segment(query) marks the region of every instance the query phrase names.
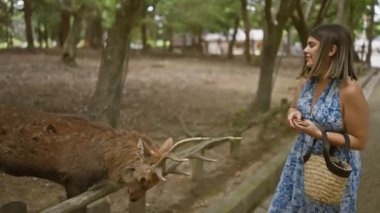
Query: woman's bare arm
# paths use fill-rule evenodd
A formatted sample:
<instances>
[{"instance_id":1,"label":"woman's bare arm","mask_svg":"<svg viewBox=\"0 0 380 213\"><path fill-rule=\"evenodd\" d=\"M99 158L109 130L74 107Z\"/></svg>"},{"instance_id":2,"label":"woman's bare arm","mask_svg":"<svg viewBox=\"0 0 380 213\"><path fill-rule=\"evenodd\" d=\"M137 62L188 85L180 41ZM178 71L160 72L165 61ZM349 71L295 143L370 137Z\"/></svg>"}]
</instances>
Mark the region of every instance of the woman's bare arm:
<instances>
[{"instance_id":1,"label":"woman's bare arm","mask_svg":"<svg viewBox=\"0 0 380 213\"><path fill-rule=\"evenodd\" d=\"M369 112L368 105L366 101L362 90L359 84L355 81L346 80L348 81L342 81L341 90L340 97L341 95L341 102L343 117L344 124L346 132L349 135L351 143L350 149L362 150L364 149L368 138L369 126ZM330 144L338 146L344 146L344 139L341 134L333 133L328 133L328 137Z\"/></svg>"}]
</instances>

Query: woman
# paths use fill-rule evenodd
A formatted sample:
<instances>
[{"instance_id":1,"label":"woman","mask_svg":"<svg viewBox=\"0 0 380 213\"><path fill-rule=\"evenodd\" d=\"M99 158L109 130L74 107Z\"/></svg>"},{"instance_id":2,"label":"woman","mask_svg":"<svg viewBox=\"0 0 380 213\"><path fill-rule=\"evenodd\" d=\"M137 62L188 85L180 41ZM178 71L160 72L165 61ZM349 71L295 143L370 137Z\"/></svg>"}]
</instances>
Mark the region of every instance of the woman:
<instances>
[{"instance_id":1,"label":"woman","mask_svg":"<svg viewBox=\"0 0 380 213\"><path fill-rule=\"evenodd\" d=\"M301 79L293 98L287 117L290 127L299 132L297 139L293 146L283 170L280 181L268 212L356 212L356 197L358 189L360 173L360 165L359 150L364 149L368 137L369 121L369 110L361 88L357 81L357 77L353 70L352 58L352 40L349 32L341 26L333 24L319 26L312 30L307 41L307 45L304 50L305 62L304 68L300 74ZM304 154L311 149L313 138L322 139L322 130L327 131L328 143L338 147L336 154L340 159L345 159L343 152L339 147L344 147L344 137L339 132L345 131L350 139L350 163L352 171L341 203L336 205L327 205L307 197L304 192L303 159ZM313 148L313 153L322 154L322 143L319 139Z\"/></svg>"}]
</instances>

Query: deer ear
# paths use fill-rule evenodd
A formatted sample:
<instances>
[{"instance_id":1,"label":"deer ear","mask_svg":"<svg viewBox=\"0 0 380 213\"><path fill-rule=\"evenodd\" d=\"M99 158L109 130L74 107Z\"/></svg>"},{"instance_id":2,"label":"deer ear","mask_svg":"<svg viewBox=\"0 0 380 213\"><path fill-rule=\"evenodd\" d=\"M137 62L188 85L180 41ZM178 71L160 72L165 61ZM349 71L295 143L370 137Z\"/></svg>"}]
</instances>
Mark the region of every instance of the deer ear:
<instances>
[{"instance_id":1,"label":"deer ear","mask_svg":"<svg viewBox=\"0 0 380 213\"><path fill-rule=\"evenodd\" d=\"M159 150L161 154L162 153L167 152L173 145L173 139L171 138L166 139L165 141L161 146Z\"/></svg>"},{"instance_id":2,"label":"deer ear","mask_svg":"<svg viewBox=\"0 0 380 213\"><path fill-rule=\"evenodd\" d=\"M139 153L144 155L145 156L151 156L156 157L160 155L157 153L157 149L154 147L150 145L146 142L140 138L139 137L138 143Z\"/></svg>"}]
</instances>

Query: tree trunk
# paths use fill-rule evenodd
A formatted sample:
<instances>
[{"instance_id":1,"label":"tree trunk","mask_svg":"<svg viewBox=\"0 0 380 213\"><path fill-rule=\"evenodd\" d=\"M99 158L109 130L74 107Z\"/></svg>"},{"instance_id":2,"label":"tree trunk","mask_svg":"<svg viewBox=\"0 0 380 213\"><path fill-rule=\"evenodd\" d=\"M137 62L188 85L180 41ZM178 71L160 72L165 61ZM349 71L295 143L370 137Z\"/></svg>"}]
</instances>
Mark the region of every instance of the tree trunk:
<instances>
[{"instance_id":1,"label":"tree trunk","mask_svg":"<svg viewBox=\"0 0 380 213\"><path fill-rule=\"evenodd\" d=\"M96 85L96 89L91 101L91 104L89 108L88 117L91 119L110 124L111 126L116 127L120 111L121 98L128 67L129 42L131 30L141 18L141 11L143 4L141 0L125 0L121 2L121 6L117 11L114 23L109 31L109 36L107 40L105 48L103 49L101 62L99 70L98 80ZM123 69L124 59L125 61L126 69Z\"/></svg>"},{"instance_id":2,"label":"tree trunk","mask_svg":"<svg viewBox=\"0 0 380 213\"><path fill-rule=\"evenodd\" d=\"M332 2L332 0L323 0L322 2L319 10L318 13L316 20L315 19L313 27L317 26L321 24L323 20L326 16L327 11L330 6Z\"/></svg>"},{"instance_id":3,"label":"tree trunk","mask_svg":"<svg viewBox=\"0 0 380 213\"><path fill-rule=\"evenodd\" d=\"M282 34L282 30L275 32L271 32L270 35L264 35L263 50L261 54L260 73L259 84L257 92L256 97L252 110L257 111L263 112L267 111L270 107L271 103L271 99L273 78L274 70L276 62L277 54L281 42Z\"/></svg>"},{"instance_id":4,"label":"tree trunk","mask_svg":"<svg viewBox=\"0 0 380 213\"><path fill-rule=\"evenodd\" d=\"M13 46L13 29L10 21L7 25L5 31L6 29L7 36L6 34L7 44L7 48L12 48ZM12 1L10 1L10 6L9 13L12 18L14 14L14 2Z\"/></svg>"},{"instance_id":5,"label":"tree trunk","mask_svg":"<svg viewBox=\"0 0 380 213\"><path fill-rule=\"evenodd\" d=\"M279 8L277 14L273 17L271 12L272 6L272 0L265 0L265 5L264 9L265 13L265 20L263 46L263 50L261 54L260 74L259 83L257 91L255 100L250 107L252 111L256 111L265 112L270 108L271 102L272 87L274 68L278 50L281 42L283 31L287 22L294 10L295 2L297 0L281 0ZM277 19L273 20L274 17Z\"/></svg>"},{"instance_id":6,"label":"tree trunk","mask_svg":"<svg viewBox=\"0 0 380 213\"><path fill-rule=\"evenodd\" d=\"M32 11L30 5L29 0L24 0L24 9L23 7L24 12L25 28L26 37L27 43L27 48L30 50L34 48L33 30L32 25L31 19L32 13Z\"/></svg>"},{"instance_id":7,"label":"tree trunk","mask_svg":"<svg viewBox=\"0 0 380 213\"><path fill-rule=\"evenodd\" d=\"M44 22L43 25L44 26L43 39L45 43L45 48L48 49L49 47L49 35L48 28L46 22Z\"/></svg>"},{"instance_id":8,"label":"tree trunk","mask_svg":"<svg viewBox=\"0 0 380 213\"><path fill-rule=\"evenodd\" d=\"M299 0L297 0L294 13L292 13L291 18L293 24L298 33L299 37L300 40L303 48L306 47L306 43L308 38L309 31L307 26L306 23L306 16L304 15L302 6Z\"/></svg>"},{"instance_id":9,"label":"tree trunk","mask_svg":"<svg viewBox=\"0 0 380 213\"><path fill-rule=\"evenodd\" d=\"M196 51L201 54L203 54L204 53L203 48L203 43L202 32L200 31L199 30L196 34L197 38L196 36L197 40L196 38Z\"/></svg>"},{"instance_id":10,"label":"tree trunk","mask_svg":"<svg viewBox=\"0 0 380 213\"><path fill-rule=\"evenodd\" d=\"M244 24L244 31L246 36L244 48L244 53L246 61L249 63L251 62L250 49L250 29L248 13L247 8L247 0L241 0L241 4L242 16Z\"/></svg>"},{"instance_id":11,"label":"tree trunk","mask_svg":"<svg viewBox=\"0 0 380 213\"><path fill-rule=\"evenodd\" d=\"M102 39L103 29L101 23L101 15L99 11L98 10L94 10L90 15L85 18L86 22L85 37L85 45L91 48L96 49L102 47Z\"/></svg>"},{"instance_id":12,"label":"tree trunk","mask_svg":"<svg viewBox=\"0 0 380 213\"><path fill-rule=\"evenodd\" d=\"M40 48L42 49L43 47L43 31L41 25L43 24L39 23L38 22L36 29L35 27L35 32L37 36L37 39L39 47Z\"/></svg>"},{"instance_id":13,"label":"tree trunk","mask_svg":"<svg viewBox=\"0 0 380 213\"><path fill-rule=\"evenodd\" d=\"M70 29L70 13L67 11L63 10L61 11L60 20L58 36L58 41L59 47L63 48L65 42L69 33Z\"/></svg>"},{"instance_id":14,"label":"tree trunk","mask_svg":"<svg viewBox=\"0 0 380 213\"><path fill-rule=\"evenodd\" d=\"M147 26L145 18L146 18L147 10L148 5L144 3L144 7L142 11L142 21L140 29L141 33L142 51L143 52L147 52L149 48L148 45L148 39Z\"/></svg>"},{"instance_id":15,"label":"tree trunk","mask_svg":"<svg viewBox=\"0 0 380 213\"><path fill-rule=\"evenodd\" d=\"M369 21L368 27L366 30L366 35L368 40L368 44L366 57L365 62L370 68L371 64L372 46L373 36L375 24L374 18L375 12L375 6L376 2L374 1L372 1L370 7L370 13L368 19L369 17L368 23Z\"/></svg>"},{"instance_id":16,"label":"tree trunk","mask_svg":"<svg viewBox=\"0 0 380 213\"><path fill-rule=\"evenodd\" d=\"M309 12L303 13L303 9L300 1L298 0L297 0L295 6L295 12L292 14L291 19L294 26L299 36L301 43L303 47L306 47L306 44L309 33L309 28L306 23L308 22L308 17L311 17L310 16ZM331 0L323 0L319 9L317 17L316 17L312 26L316 26L320 24L323 20L328 9L331 3ZM311 6L311 1L307 6L306 11L309 11Z\"/></svg>"},{"instance_id":17,"label":"tree trunk","mask_svg":"<svg viewBox=\"0 0 380 213\"><path fill-rule=\"evenodd\" d=\"M73 24L70 29L69 33L64 45L62 57L63 62L69 64L75 64L76 52L76 48L80 38L80 33L82 29L82 23L84 15L84 6L82 5L79 10L74 13L74 20Z\"/></svg>"},{"instance_id":18,"label":"tree trunk","mask_svg":"<svg viewBox=\"0 0 380 213\"><path fill-rule=\"evenodd\" d=\"M236 37L239 25L240 19L238 16L236 16L234 22L234 27L232 37L229 43L228 52L228 59L233 59L234 55L233 56L233 51L236 41Z\"/></svg>"},{"instance_id":19,"label":"tree trunk","mask_svg":"<svg viewBox=\"0 0 380 213\"><path fill-rule=\"evenodd\" d=\"M11 28L9 26L7 29L7 48L12 48L13 46L13 33Z\"/></svg>"},{"instance_id":20,"label":"tree trunk","mask_svg":"<svg viewBox=\"0 0 380 213\"><path fill-rule=\"evenodd\" d=\"M346 25L345 14L345 0L339 0L338 3L337 9L337 13L335 22L338 24L345 26Z\"/></svg>"},{"instance_id":21,"label":"tree trunk","mask_svg":"<svg viewBox=\"0 0 380 213\"><path fill-rule=\"evenodd\" d=\"M141 29L140 27L141 33L142 49L143 52L147 52L148 50L149 49L147 39L148 41L147 36L147 26L145 22L144 21L141 25Z\"/></svg>"},{"instance_id":22,"label":"tree trunk","mask_svg":"<svg viewBox=\"0 0 380 213\"><path fill-rule=\"evenodd\" d=\"M169 52L173 52L174 48L173 41L174 43L174 33L172 28L170 27L168 27L167 31L168 41L169 39L169 44L168 48Z\"/></svg>"}]
</instances>

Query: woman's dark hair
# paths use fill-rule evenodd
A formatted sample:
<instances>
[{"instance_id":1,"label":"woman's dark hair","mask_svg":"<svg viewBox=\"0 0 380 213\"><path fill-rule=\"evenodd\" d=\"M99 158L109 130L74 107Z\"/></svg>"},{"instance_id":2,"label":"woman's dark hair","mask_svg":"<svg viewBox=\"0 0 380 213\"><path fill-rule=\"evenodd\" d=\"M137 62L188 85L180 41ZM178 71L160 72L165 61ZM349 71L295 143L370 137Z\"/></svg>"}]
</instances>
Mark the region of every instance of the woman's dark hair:
<instances>
[{"instance_id":1,"label":"woman's dark hair","mask_svg":"<svg viewBox=\"0 0 380 213\"><path fill-rule=\"evenodd\" d=\"M319 53L315 65L311 68L306 67L306 62L303 69L300 74L300 77L313 77L318 76L322 70L320 70L332 47L334 44L336 47L336 53L332 57L330 66L327 74L330 78L335 79L345 79L349 78L357 80L357 77L354 71L353 66L353 42L350 34L348 30L342 26L335 24L327 24L315 27L309 34L309 36L315 38L320 42Z\"/></svg>"}]
</instances>

